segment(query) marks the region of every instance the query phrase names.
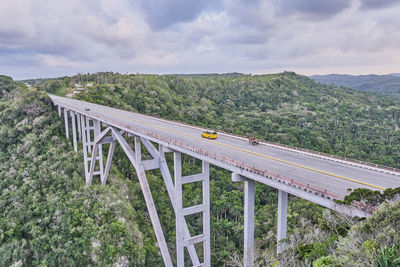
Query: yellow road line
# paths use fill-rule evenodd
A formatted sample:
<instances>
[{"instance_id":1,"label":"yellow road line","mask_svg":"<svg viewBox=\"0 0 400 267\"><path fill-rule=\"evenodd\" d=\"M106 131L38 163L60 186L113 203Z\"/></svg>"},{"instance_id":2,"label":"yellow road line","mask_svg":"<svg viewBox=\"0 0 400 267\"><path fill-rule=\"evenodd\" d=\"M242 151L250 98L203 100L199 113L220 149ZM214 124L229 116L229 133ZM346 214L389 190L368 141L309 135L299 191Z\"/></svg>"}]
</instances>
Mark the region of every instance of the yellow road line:
<instances>
[{"instance_id":1,"label":"yellow road line","mask_svg":"<svg viewBox=\"0 0 400 267\"><path fill-rule=\"evenodd\" d=\"M181 135L204 141L206 141L239 151L251 154L265 158L275 161L305 169L323 174L331 176L356 183L364 185L381 190L385 190L386 188L357 180L334 174L316 169L302 165L290 162L276 158L265 155L247 150L236 147L219 142L215 140L213 141L205 139L204 138L195 136L178 131L173 130L168 128L157 125L151 123L145 122L128 117L127 116L119 115L119 117L123 117L129 120L144 124L150 126L165 130L171 132Z\"/></svg>"}]
</instances>

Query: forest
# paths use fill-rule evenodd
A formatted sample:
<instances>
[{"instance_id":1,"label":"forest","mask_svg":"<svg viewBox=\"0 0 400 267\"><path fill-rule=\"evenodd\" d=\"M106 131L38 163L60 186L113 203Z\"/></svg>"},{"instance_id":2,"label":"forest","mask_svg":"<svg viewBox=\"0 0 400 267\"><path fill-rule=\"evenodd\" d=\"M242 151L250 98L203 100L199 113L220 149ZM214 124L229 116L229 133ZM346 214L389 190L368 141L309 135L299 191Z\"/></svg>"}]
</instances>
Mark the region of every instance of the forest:
<instances>
[{"instance_id":1,"label":"forest","mask_svg":"<svg viewBox=\"0 0 400 267\"><path fill-rule=\"evenodd\" d=\"M372 74L368 75L348 75L338 74L320 75L316 75L310 76L310 78L322 83L329 84L333 84L337 86L344 86L360 90L365 91L373 92L381 94L389 94L393 96L400 97L400 78L399 74L393 73L386 75L376 75Z\"/></svg>"},{"instance_id":2,"label":"forest","mask_svg":"<svg viewBox=\"0 0 400 267\"><path fill-rule=\"evenodd\" d=\"M162 262L135 172L121 149L117 147L108 185L103 187L98 182L87 188L83 180L83 161L81 153L75 153L65 136L63 125L46 93L65 95L73 92L78 83L88 90L72 96L79 99L241 135L249 135L269 141L399 168L400 164L400 99L346 88L320 84L306 77L290 72L266 75L223 74L191 75L161 75L123 74L107 72L48 79L30 80L32 89L5 76L0 76L0 188L2 192L0 203L0 265L78 266L83 265L162 266ZM399 232L400 206L386 201L373 216L367 219L348 218L296 197L290 197L288 213L288 249L281 255L275 256L277 196L276 190L257 184L256 191L255 229L258 266L377 266L382 261L394 262L400 255L400 243ZM241 266L243 246L243 184L231 182L230 172L211 166L211 244L213 266ZM175 234L174 215L165 187L158 171L152 171L147 175L171 254L175 255ZM184 157L183 173L193 172L200 167L197 161L189 157ZM199 188L185 188L186 199L196 199ZM202 224L200 218L190 218L189 223L194 230Z\"/></svg>"}]
</instances>

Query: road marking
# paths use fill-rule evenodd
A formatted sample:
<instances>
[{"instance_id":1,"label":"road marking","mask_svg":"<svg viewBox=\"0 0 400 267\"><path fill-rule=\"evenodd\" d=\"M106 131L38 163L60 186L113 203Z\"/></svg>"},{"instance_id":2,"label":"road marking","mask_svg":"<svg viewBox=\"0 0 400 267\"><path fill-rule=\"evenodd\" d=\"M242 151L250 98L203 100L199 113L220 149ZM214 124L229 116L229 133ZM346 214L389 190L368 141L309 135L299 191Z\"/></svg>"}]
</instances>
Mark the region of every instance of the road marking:
<instances>
[{"instance_id":1,"label":"road marking","mask_svg":"<svg viewBox=\"0 0 400 267\"><path fill-rule=\"evenodd\" d=\"M294 163L283 160L247 150L226 144L219 142L215 140L212 141L201 137L195 136L178 131L173 130L165 127L150 123L139 120L129 117L123 115L119 113L117 116L121 118L125 118L125 119L157 128L170 132L185 136L196 139L206 142L210 142L235 150L251 154L265 158L275 161L294 166L312 171L330 176L367 186L381 190L385 190L387 188L379 186L360 181L355 179L345 177L316 169L299 164ZM92 102L88 104L93 104ZM128 112L127 110L123 112Z\"/></svg>"}]
</instances>

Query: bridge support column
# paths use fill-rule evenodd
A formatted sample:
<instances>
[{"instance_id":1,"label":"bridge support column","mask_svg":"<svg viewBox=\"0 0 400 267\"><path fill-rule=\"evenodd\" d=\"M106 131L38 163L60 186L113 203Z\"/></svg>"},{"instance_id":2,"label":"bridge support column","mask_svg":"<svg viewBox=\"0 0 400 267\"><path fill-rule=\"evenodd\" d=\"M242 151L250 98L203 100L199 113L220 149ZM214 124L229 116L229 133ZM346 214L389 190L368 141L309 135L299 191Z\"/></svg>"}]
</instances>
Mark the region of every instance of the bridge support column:
<instances>
[{"instance_id":1,"label":"bridge support column","mask_svg":"<svg viewBox=\"0 0 400 267\"><path fill-rule=\"evenodd\" d=\"M240 182L244 181L244 257L243 261L245 267L250 267L254 266L254 217L255 195L255 181L246 178L238 173L232 173L232 182Z\"/></svg>"},{"instance_id":2,"label":"bridge support column","mask_svg":"<svg viewBox=\"0 0 400 267\"><path fill-rule=\"evenodd\" d=\"M286 238L287 226L287 213L288 197L288 193L284 191L280 190L278 192L278 208L277 229L277 254L281 253L285 248L285 244L282 240Z\"/></svg>"},{"instance_id":3,"label":"bridge support column","mask_svg":"<svg viewBox=\"0 0 400 267\"><path fill-rule=\"evenodd\" d=\"M111 128L113 136L119 143L132 164L135 168L145 201L155 233L157 240L165 266L173 266L172 262L164 235L161 226L152 196L148 182L146 178L144 163L142 160L141 151L141 147L140 138L135 136L135 152L133 150L122 136L120 132L113 128Z\"/></svg>"},{"instance_id":4,"label":"bridge support column","mask_svg":"<svg viewBox=\"0 0 400 267\"><path fill-rule=\"evenodd\" d=\"M57 106L58 110L58 116L61 117L61 106L59 105Z\"/></svg>"},{"instance_id":5,"label":"bridge support column","mask_svg":"<svg viewBox=\"0 0 400 267\"><path fill-rule=\"evenodd\" d=\"M69 132L68 117L68 111L65 107L64 110L64 118L65 126L66 138L69 138Z\"/></svg>"},{"instance_id":6,"label":"bridge support column","mask_svg":"<svg viewBox=\"0 0 400 267\"><path fill-rule=\"evenodd\" d=\"M78 134L78 139L80 142L82 138L81 123L81 114L77 113L76 116L77 114L77 118Z\"/></svg>"},{"instance_id":7,"label":"bridge support column","mask_svg":"<svg viewBox=\"0 0 400 267\"><path fill-rule=\"evenodd\" d=\"M103 173L103 162L102 149L101 144L93 145L95 141L92 141L92 130L94 138L99 135L101 130L100 126L100 122L89 118L82 115L81 118L82 140L84 158L85 178L86 184L89 185L91 184L93 175L99 175L102 181L104 180ZM95 171L94 169L97 161L99 164L99 170Z\"/></svg>"},{"instance_id":8,"label":"bridge support column","mask_svg":"<svg viewBox=\"0 0 400 267\"><path fill-rule=\"evenodd\" d=\"M77 152L77 144L76 127L76 118L75 113L74 111L70 111L70 114L72 123L72 127L73 143L74 151Z\"/></svg>"},{"instance_id":9,"label":"bridge support column","mask_svg":"<svg viewBox=\"0 0 400 267\"><path fill-rule=\"evenodd\" d=\"M254 266L254 216L255 194L255 181L247 179L244 182L244 266L249 267Z\"/></svg>"},{"instance_id":10,"label":"bridge support column","mask_svg":"<svg viewBox=\"0 0 400 267\"><path fill-rule=\"evenodd\" d=\"M171 201L175 213L176 215L176 197L174 185L165 157L165 152L166 148L163 145L159 144L159 148L158 150L153 146L149 140L143 139L141 138L142 143L144 144L146 148L155 160L156 158L159 162L159 167ZM189 244L187 247L190 257L194 266L201 265L195 248L193 244ZM191 239L190 233L187 225L185 220L184 223L184 239ZM211 255L206 253L203 255ZM202 191L204 192L206 191L208 192L209 190ZM207 185L204 182L203 185ZM207 177L209 175L205 174ZM204 216L203 218L207 220Z\"/></svg>"},{"instance_id":11,"label":"bridge support column","mask_svg":"<svg viewBox=\"0 0 400 267\"><path fill-rule=\"evenodd\" d=\"M183 177L181 167L182 165L180 152L174 152L174 174L175 182L176 204L176 235L177 257L177 267L184 267L184 248L187 247L190 253L189 246L203 242L203 248L204 262L201 266L211 266L210 235L210 203L209 180L209 163L202 161L202 173ZM183 184L192 183L194 182L202 182L202 193L203 203L198 205L184 208L183 205ZM190 237L190 233L185 234L186 223L185 216L192 215L193 214L202 213L203 219L203 233L192 237Z\"/></svg>"},{"instance_id":12,"label":"bridge support column","mask_svg":"<svg viewBox=\"0 0 400 267\"><path fill-rule=\"evenodd\" d=\"M113 156L115 148L116 142L114 141L110 143L110 145L107 158L105 169L103 176L101 180L101 182L104 186L105 185L107 180L111 164L111 163Z\"/></svg>"},{"instance_id":13,"label":"bridge support column","mask_svg":"<svg viewBox=\"0 0 400 267\"><path fill-rule=\"evenodd\" d=\"M95 131L94 130L94 123L92 119L91 119L87 116L85 116L85 123L86 136L87 142L86 142L88 150L88 153L90 153L92 149L93 142L92 141L91 130Z\"/></svg>"},{"instance_id":14,"label":"bridge support column","mask_svg":"<svg viewBox=\"0 0 400 267\"><path fill-rule=\"evenodd\" d=\"M103 159L102 148L102 144L98 144L97 146L97 150L99 165L99 171L100 179L102 182L103 178L104 170ZM95 141L96 137L100 135L101 131L101 125L100 121L96 120L94 120L94 139ZM92 155L94 154L95 148L93 147L92 151ZM94 141L93 142L94 144Z\"/></svg>"},{"instance_id":15,"label":"bridge support column","mask_svg":"<svg viewBox=\"0 0 400 267\"><path fill-rule=\"evenodd\" d=\"M88 184L91 184L93 177L96 160L97 158L99 162L100 170L96 173L100 174L101 181L102 185L105 185L107 180L110 169L111 163L115 148L116 143L116 139L112 131L112 127L108 127L100 133L97 133L93 142L93 148L90 163L90 167L88 180ZM98 154L102 152L101 147L99 147L103 144L110 144L105 169L103 174L102 167L102 159L98 158ZM113 136L106 136L111 133ZM96 126L96 121L95 124Z\"/></svg>"},{"instance_id":16,"label":"bridge support column","mask_svg":"<svg viewBox=\"0 0 400 267\"><path fill-rule=\"evenodd\" d=\"M86 128L86 119L84 115L81 115L81 120L82 138L83 151L84 159L84 164L85 180L87 184L89 180L89 173L88 160L89 162L88 155L88 141L86 135L87 137L88 132Z\"/></svg>"}]
</instances>

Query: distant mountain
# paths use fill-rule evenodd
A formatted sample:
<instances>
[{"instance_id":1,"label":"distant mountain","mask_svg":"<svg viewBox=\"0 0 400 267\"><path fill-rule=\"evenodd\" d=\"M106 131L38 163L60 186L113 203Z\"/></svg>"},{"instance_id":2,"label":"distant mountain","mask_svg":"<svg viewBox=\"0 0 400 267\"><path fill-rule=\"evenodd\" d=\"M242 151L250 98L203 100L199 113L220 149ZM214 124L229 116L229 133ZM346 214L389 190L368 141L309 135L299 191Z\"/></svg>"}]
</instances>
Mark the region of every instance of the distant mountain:
<instances>
[{"instance_id":1,"label":"distant mountain","mask_svg":"<svg viewBox=\"0 0 400 267\"><path fill-rule=\"evenodd\" d=\"M357 75L359 76L349 75L334 74L324 75L316 75L310 76L310 78L319 82L322 83L348 87L360 90L386 94L390 94L400 96L400 74L393 73L388 75Z\"/></svg>"}]
</instances>

